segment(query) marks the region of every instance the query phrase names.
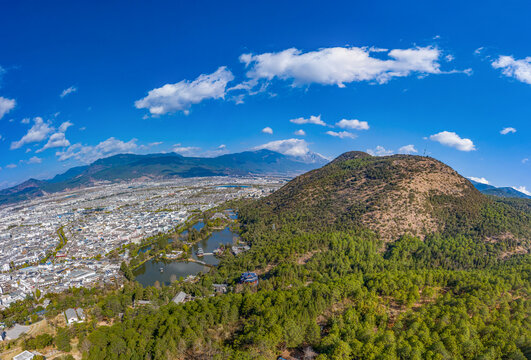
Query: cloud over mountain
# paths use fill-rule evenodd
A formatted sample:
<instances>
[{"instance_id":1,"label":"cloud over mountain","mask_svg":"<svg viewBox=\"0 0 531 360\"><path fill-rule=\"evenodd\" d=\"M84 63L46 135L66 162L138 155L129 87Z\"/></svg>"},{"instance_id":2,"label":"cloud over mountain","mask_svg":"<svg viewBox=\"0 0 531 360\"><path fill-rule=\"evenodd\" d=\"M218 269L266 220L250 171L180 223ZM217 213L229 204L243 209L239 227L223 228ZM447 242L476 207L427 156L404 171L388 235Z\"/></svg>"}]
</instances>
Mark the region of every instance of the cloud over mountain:
<instances>
[{"instance_id":1,"label":"cloud over mountain","mask_svg":"<svg viewBox=\"0 0 531 360\"><path fill-rule=\"evenodd\" d=\"M308 144L305 140L292 138L290 139L272 141L265 144L260 145L254 148L254 150L266 149L278 152L285 155L296 156L303 156L309 153L309 149Z\"/></svg>"},{"instance_id":2,"label":"cloud over mountain","mask_svg":"<svg viewBox=\"0 0 531 360\"><path fill-rule=\"evenodd\" d=\"M479 183L488 185L489 183L489 182L486 178L482 177L481 178L479 177L469 176L471 177L467 177L470 179L474 181Z\"/></svg>"},{"instance_id":3,"label":"cloud over mountain","mask_svg":"<svg viewBox=\"0 0 531 360\"><path fill-rule=\"evenodd\" d=\"M411 144L403 146L398 149L398 153L405 154L409 154L418 153L418 151L414 146L413 144Z\"/></svg>"},{"instance_id":4,"label":"cloud over mountain","mask_svg":"<svg viewBox=\"0 0 531 360\"><path fill-rule=\"evenodd\" d=\"M227 84L234 79L233 73L223 66L217 69L213 74L202 74L193 81L185 80L172 84L167 84L161 87L149 91L147 96L135 102L136 109L148 109L151 114L158 115L180 111L187 111L193 104L197 104L207 99L217 99L224 98L226 93Z\"/></svg>"},{"instance_id":5,"label":"cloud over mountain","mask_svg":"<svg viewBox=\"0 0 531 360\"><path fill-rule=\"evenodd\" d=\"M393 150L390 150L386 149L382 146L378 145L375 149L366 149L367 153L373 156L385 156L393 154Z\"/></svg>"},{"instance_id":6,"label":"cloud over mountain","mask_svg":"<svg viewBox=\"0 0 531 360\"><path fill-rule=\"evenodd\" d=\"M49 123L44 121L41 117L34 117L34 124L28 131L20 140L12 142L10 148L12 150L17 149L23 146L23 145L35 142L39 142L43 140L53 131L53 127Z\"/></svg>"},{"instance_id":7,"label":"cloud over mountain","mask_svg":"<svg viewBox=\"0 0 531 360\"><path fill-rule=\"evenodd\" d=\"M266 127L262 129L261 132L264 133L269 134L273 134L273 129L270 127Z\"/></svg>"},{"instance_id":8,"label":"cloud over mountain","mask_svg":"<svg viewBox=\"0 0 531 360\"><path fill-rule=\"evenodd\" d=\"M466 151L464 152L472 151L476 150L475 146L472 140L467 138L462 138L454 132L442 131L429 137L430 140L438 142L445 146L452 147L460 151Z\"/></svg>"},{"instance_id":9,"label":"cloud over mountain","mask_svg":"<svg viewBox=\"0 0 531 360\"><path fill-rule=\"evenodd\" d=\"M84 145L77 143L68 147L66 150L56 152L56 156L62 161L71 159L75 159L83 163L87 164L101 158L121 153L130 153L137 149L138 145L136 143L137 139L132 139L128 142L124 142L113 137L111 137L106 140L101 142L94 146Z\"/></svg>"}]
</instances>

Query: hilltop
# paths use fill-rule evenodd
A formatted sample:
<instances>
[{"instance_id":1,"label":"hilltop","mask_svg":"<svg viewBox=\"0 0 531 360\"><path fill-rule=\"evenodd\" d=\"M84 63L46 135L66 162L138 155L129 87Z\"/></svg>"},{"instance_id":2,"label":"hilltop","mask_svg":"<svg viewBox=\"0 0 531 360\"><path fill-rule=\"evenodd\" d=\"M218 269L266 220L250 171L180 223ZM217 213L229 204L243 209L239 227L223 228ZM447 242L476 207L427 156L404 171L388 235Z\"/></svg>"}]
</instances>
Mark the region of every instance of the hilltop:
<instances>
[{"instance_id":1,"label":"hilltop","mask_svg":"<svg viewBox=\"0 0 531 360\"><path fill-rule=\"evenodd\" d=\"M23 183L7 189L0 190L0 205L29 199L60 191L82 188L104 183L139 180L218 176L278 175L283 176L293 176L315 168L324 164L328 161L317 154L310 154L303 158L285 155L264 149L224 155L212 158L186 157L173 153L140 155L132 154L120 154L97 160L89 165L75 167L48 180L42 180L30 179Z\"/></svg>"},{"instance_id":2,"label":"hilltop","mask_svg":"<svg viewBox=\"0 0 531 360\"><path fill-rule=\"evenodd\" d=\"M341 155L327 165L299 176L265 199L260 200L257 210L268 214L280 224L287 219L295 219L307 223L311 228L331 226L335 228L369 228L386 241L392 241L407 233L421 238L434 233L453 235L459 234L483 237L495 241L501 238L521 239L528 238L531 231L529 215L505 203L489 198L476 189L473 184L450 167L434 158L408 155L397 155L377 157L361 152L349 152Z\"/></svg>"}]
</instances>

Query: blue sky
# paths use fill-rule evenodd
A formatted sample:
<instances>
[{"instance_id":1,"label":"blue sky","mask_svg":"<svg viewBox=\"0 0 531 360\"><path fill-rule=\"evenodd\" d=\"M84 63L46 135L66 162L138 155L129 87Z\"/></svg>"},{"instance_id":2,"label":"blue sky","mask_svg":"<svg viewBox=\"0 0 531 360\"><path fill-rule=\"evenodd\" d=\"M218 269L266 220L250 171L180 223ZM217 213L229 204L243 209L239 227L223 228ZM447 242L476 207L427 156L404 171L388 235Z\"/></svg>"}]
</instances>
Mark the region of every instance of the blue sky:
<instances>
[{"instance_id":1,"label":"blue sky","mask_svg":"<svg viewBox=\"0 0 531 360\"><path fill-rule=\"evenodd\" d=\"M259 5L250 1L206 2L151 2L123 1L101 2L7 1L0 3L0 187L10 186L32 177L43 179L98 158L121 152L145 153L175 151L184 155L207 156L264 147L296 155L312 151L331 158L350 150L370 151L375 154L401 153L428 154L448 164L464 175L484 179L497 186L512 186L530 191L531 182L531 94L531 4L525 1L409 2L407 6L393 2L365 2L269 1Z\"/></svg>"}]
</instances>

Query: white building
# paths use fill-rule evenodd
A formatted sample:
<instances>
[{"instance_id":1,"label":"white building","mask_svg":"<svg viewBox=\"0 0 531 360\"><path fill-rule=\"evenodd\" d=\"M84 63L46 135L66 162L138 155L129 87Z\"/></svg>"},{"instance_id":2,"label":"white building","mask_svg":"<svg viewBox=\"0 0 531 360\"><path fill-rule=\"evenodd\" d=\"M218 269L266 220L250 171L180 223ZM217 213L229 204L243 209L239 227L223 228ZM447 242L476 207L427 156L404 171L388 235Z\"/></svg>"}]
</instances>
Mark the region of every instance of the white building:
<instances>
[{"instance_id":1,"label":"white building","mask_svg":"<svg viewBox=\"0 0 531 360\"><path fill-rule=\"evenodd\" d=\"M34 358L35 356L35 354L31 352L26 350L19 354L13 357L13 360L30 360Z\"/></svg>"}]
</instances>

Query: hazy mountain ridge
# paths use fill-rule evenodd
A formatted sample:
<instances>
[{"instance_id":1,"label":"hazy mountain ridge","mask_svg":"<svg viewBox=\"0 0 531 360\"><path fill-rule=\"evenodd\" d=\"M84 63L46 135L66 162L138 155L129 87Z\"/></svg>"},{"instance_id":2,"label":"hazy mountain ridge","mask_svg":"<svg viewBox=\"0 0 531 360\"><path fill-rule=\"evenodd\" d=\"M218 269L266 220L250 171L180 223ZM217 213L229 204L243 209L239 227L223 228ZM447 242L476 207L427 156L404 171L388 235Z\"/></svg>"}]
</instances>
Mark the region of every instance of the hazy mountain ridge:
<instances>
[{"instance_id":1,"label":"hazy mountain ridge","mask_svg":"<svg viewBox=\"0 0 531 360\"><path fill-rule=\"evenodd\" d=\"M531 196L525 194L511 187L496 187L492 185L481 183L473 180L469 180L478 190L484 194L488 195L499 196L497 197L518 198L531 199Z\"/></svg>"},{"instance_id":2,"label":"hazy mountain ridge","mask_svg":"<svg viewBox=\"0 0 531 360\"><path fill-rule=\"evenodd\" d=\"M256 150L218 156L213 158L185 157L174 153L141 155L131 154L120 154L97 160L90 165L71 168L64 173L60 174L49 180L42 180L30 179L23 183L7 189L0 190L0 204L12 203L41 196L50 193L71 189L86 187L103 182L115 182L139 179L166 179L177 177L239 176L258 175L272 175L293 176L315 168L327 162L324 158L312 157L311 163L305 159L285 155L269 150Z\"/></svg>"}]
</instances>

